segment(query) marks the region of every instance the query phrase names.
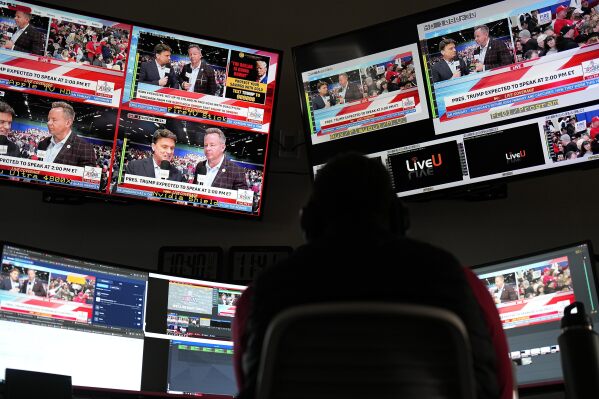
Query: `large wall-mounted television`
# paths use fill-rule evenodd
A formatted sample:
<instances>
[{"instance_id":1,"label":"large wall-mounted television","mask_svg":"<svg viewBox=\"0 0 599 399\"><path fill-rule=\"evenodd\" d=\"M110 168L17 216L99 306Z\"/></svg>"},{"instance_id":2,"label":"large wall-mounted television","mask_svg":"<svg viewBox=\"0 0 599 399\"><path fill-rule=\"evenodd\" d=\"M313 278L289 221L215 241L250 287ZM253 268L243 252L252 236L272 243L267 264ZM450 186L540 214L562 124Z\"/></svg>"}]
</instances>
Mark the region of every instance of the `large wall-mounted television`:
<instances>
[{"instance_id":1,"label":"large wall-mounted television","mask_svg":"<svg viewBox=\"0 0 599 399\"><path fill-rule=\"evenodd\" d=\"M507 0L479 3L461 2L295 47L293 55L311 167L314 174L329 159L340 152L357 151L381 160L388 169L399 197L452 194L495 183L499 180L597 165L599 158L599 38L588 9L576 10L567 1L547 0ZM590 8L599 3L591 0Z\"/></svg>"},{"instance_id":2,"label":"large wall-mounted television","mask_svg":"<svg viewBox=\"0 0 599 399\"><path fill-rule=\"evenodd\" d=\"M46 6L39 2L0 2L0 180L45 188L74 189L85 195L142 200L256 216L260 216L268 152L268 139L271 131L282 52L261 47L209 38L206 32L186 33L165 27L153 27Z\"/></svg>"}]
</instances>

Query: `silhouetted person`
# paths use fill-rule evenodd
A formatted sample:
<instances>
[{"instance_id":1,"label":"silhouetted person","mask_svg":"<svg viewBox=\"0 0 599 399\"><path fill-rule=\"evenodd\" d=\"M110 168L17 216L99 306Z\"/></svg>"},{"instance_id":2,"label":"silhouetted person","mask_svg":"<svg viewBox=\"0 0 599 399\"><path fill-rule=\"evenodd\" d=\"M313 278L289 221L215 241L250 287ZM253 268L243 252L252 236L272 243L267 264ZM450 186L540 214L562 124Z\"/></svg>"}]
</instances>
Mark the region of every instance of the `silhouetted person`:
<instances>
[{"instance_id":1,"label":"silhouetted person","mask_svg":"<svg viewBox=\"0 0 599 399\"><path fill-rule=\"evenodd\" d=\"M512 378L507 343L493 299L481 281L468 268L463 268L451 254L427 244L406 238L404 234L406 216L396 197L387 171L380 161L355 154L346 154L334 159L317 173L312 194L301 215L301 225L308 243L296 250L290 258L263 271L237 302L236 316L233 328L234 362L241 399L254 398L257 375L264 336L270 321L283 310L302 304L347 301L377 301L414 303L440 307L452 311L462 319L469 333L472 349L478 399L493 398L509 399L512 394ZM362 204L352 201L358 181L361 192L368 193L368 201Z\"/></svg>"}]
</instances>

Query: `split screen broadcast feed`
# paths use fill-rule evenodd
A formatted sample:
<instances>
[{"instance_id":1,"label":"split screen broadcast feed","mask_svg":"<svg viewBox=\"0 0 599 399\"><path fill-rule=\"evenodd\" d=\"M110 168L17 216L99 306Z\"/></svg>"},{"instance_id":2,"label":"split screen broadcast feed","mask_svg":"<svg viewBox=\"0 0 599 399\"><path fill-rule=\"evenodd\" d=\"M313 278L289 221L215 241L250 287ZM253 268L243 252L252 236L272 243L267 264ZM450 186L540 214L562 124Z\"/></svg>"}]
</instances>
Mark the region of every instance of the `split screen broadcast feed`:
<instances>
[{"instance_id":1,"label":"split screen broadcast feed","mask_svg":"<svg viewBox=\"0 0 599 399\"><path fill-rule=\"evenodd\" d=\"M508 0L470 9L463 5L442 8L294 48L294 57L300 88L304 120L311 146L311 160L314 173L333 155L344 150L359 150L374 158L379 158L389 170L398 196L402 197L446 189L599 160L599 33L597 15L591 16L589 9L574 10L568 1L544 0ZM590 0L591 7L599 4ZM350 40L354 47L345 45Z\"/></svg>"},{"instance_id":2,"label":"split screen broadcast feed","mask_svg":"<svg viewBox=\"0 0 599 399\"><path fill-rule=\"evenodd\" d=\"M277 70L280 55L277 53L80 15L17 1L0 3L0 179L64 188L84 190L89 194L113 195L255 215L260 214L268 141L272 119Z\"/></svg>"},{"instance_id":3,"label":"split screen broadcast feed","mask_svg":"<svg viewBox=\"0 0 599 399\"><path fill-rule=\"evenodd\" d=\"M596 272L594 267L593 256L588 243L581 243L543 253L475 267L474 271L485 285L494 299L507 337L511 360L516 364L517 378L519 386L528 386L561 382L563 378L560 357L560 350L557 339L561 332L560 324L564 307L575 301L581 301L591 317L595 330L599 329L599 322Z\"/></svg>"},{"instance_id":4,"label":"split screen broadcast feed","mask_svg":"<svg viewBox=\"0 0 599 399\"><path fill-rule=\"evenodd\" d=\"M5 368L11 368L71 375L75 386L193 394L233 395L237 392L233 368L233 345L231 339L231 327L237 301L246 287L135 271L74 258L49 254L44 251L5 244L2 249L0 279L0 380L4 379Z\"/></svg>"}]
</instances>

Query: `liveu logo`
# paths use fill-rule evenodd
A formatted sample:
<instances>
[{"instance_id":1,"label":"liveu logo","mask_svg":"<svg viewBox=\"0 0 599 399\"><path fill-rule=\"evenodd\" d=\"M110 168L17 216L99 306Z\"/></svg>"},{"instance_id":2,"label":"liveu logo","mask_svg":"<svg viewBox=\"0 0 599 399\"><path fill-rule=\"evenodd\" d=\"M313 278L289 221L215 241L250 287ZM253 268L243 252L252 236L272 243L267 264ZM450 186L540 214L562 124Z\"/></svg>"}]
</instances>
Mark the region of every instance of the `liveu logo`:
<instances>
[{"instance_id":1,"label":"liveu logo","mask_svg":"<svg viewBox=\"0 0 599 399\"><path fill-rule=\"evenodd\" d=\"M408 171L413 172L420 170L429 169L441 166L443 163L442 157L440 153L436 154L433 154L430 159L420 161L415 157L410 160L406 160L406 166Z\"/></svg>"}]
</instances>

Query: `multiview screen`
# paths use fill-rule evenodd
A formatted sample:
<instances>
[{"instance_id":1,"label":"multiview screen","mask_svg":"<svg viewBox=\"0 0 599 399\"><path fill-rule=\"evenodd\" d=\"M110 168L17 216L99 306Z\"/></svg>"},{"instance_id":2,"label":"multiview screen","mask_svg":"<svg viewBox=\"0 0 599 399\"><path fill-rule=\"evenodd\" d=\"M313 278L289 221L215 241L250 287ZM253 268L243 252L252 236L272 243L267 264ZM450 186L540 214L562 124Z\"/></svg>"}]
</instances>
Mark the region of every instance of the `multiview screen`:
<instances>
[{"instance_id":1,"label":"multiview screen","mask_svg":"<svg viewBox=\"0 0 599 399\"><path fill-rule=\"evenodd\" d=\"M497 2L485 2L475 9L463 4L447 6L293 48L306 134L310 144L310 160L314 174L331 157L341 152L358 150L384 163L393 179L397 196L406 197L440 191L455 192L466 186L486 185L495 180L597 164L599 157L599 33L596 28L596 15L590 12L599 2L591 1L588 8L577 10L568 2L552 0L508 0Z\"/></svg>"},{"instance_id":2,"label":"multiview screen","mask_svg":"<svg viewBox=\"0 0 599 399\"><path fill-rule=\"evenodd\" d=\"M221 210L256 216L260 214L269 135L272 122L280 52L211 40L16 1L0 3L0 179L82 190L95 195L114 195L206 209Z\"/></svg>"},{"instance_id":3,"label":"multiview screen","mask_svg":"<svg viewBox=\"0 0 599 399\"><path fill-rule=\"evenodd\" d=\"M581 301L592 318L595 331L599 326L597 283L592 253L588 243L581 243L537 254L475 267L474 271L486 286L494 299L507 337L511 359L517 366L517 380L520 386L528 386L561 382L563 378L557 337L561 334L560 323L564 307L575 301Z\"/></svg>"}]
</instances>

